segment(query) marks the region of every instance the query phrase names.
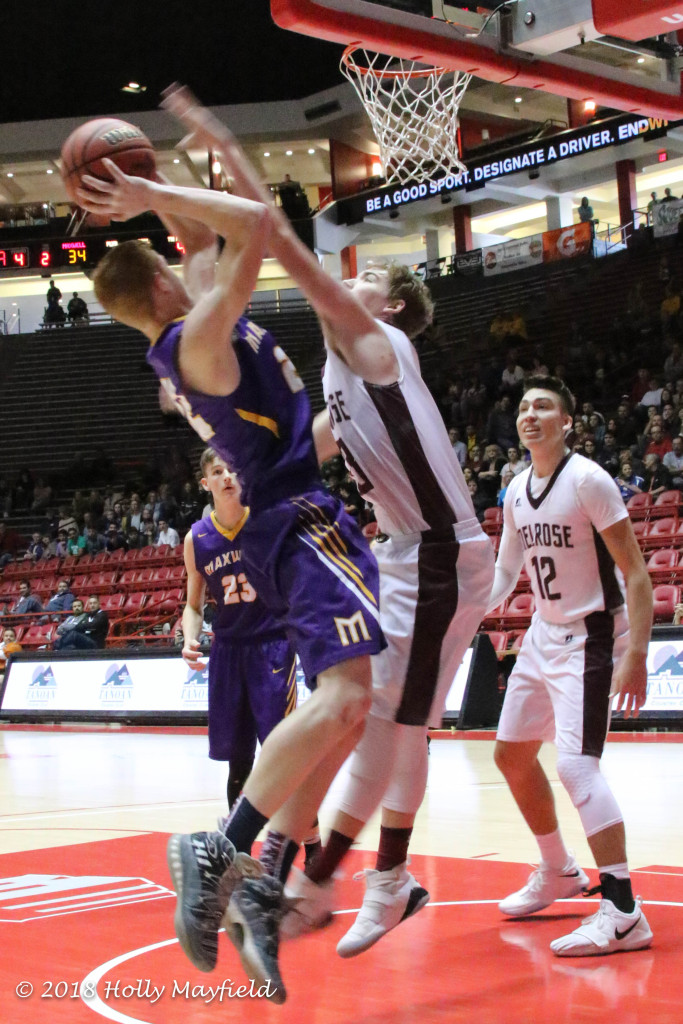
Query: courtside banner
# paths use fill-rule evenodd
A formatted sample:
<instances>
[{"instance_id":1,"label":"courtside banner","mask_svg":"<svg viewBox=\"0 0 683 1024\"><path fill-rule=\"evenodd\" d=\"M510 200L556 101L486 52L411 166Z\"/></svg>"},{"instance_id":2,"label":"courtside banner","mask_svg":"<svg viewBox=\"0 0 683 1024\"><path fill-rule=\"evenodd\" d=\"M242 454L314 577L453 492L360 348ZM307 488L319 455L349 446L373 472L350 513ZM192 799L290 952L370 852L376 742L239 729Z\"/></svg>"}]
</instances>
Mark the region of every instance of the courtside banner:
<instances>
[{"instance_id":1,"label":"courtside banner","mask_svg":"<svg viewBox=\"0 0 683 1024\"><path fill-rule=\"evenodd\" d=\"M484 275L490 276L537 265L543 262L544 250L542 235L538 234L488 247L482 248L482 259Z\"/></svg>"},{"instance_id":2,"label":"courtside banner","mask_svg":"<svg viewBox=\"0 0 683 1024\"><path fill-rule=\"evenodd\" d=\"M677 234L682 212L683 214L683 200L677 199L677 200L657 202L653 204L651 213L652 221L653 233L655 237L660 237Z\"/></svg>"},{"instance_id":3,"label":"courtside banner","mask_svg":"<svg viewBox=\"0 0 683 1024\"><path fill-rule=\"evenodd\" d=\"M580 223L569 227L545 231L542 236L543 250L543 262L551 262L570 258L591 253L592 248L593 232L591 223Z\"/></svg>"}]
</instances>

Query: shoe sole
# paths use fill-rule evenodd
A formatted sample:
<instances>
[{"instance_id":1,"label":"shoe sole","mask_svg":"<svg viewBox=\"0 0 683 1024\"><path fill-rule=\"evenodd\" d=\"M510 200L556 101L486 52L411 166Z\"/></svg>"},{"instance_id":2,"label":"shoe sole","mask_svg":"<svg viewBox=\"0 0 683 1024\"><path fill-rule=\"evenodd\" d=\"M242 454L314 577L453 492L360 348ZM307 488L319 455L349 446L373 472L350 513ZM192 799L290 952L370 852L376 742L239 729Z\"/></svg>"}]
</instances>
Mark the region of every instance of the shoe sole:
<instances>
[{"instance_id":1,"label":"shoe sole","mask_svg":"<svg viewBox=\"0 0 683 1024\"><path fill-rule=\"evenodd\" d=\"M216 965L215 959L212 964L204 958L198 957L184 922L182 911L182 901L184 885L183 870L182 835L176 834L169 839L167 846L167 864L174 886L177 900L174 916L174 929L180 945L183 951L193 965L198 969L207 973L212 971Z\"/></svg>"},{"instance_id":2,"label":"shoe sole","mask_svg":"<svg viewBox=\"0 0 683 1024\"><path fill-rule=\"evenodd\" d=\"M277 978L273 979L272 972L267 973L259 952L253 941L245 919L237 907L232 907L226 911L222 923L228 936L238 952L242 966L248 978L254 982L259 989L265 987L265 998L276 1004L281 1005L286 1001L287 995L283 981L278 972Z\"/></svg>"},{"instance_id":3,"label":"shoe sole","mask_svg":"<svg viewBox=\"0 0 683 1024\"><path fill-rule=\"evenodd\" d=\"M373 946L386 934L401 923L416 914L429 902L430 896L429 892L417 885L411 891L406 909L403 915L396 924L371 938L362 944L356 945L351 948L340 950L341 940L337 947L337 953L342 958L351 958L365 951Z\"/></svg>"}]
</instances>

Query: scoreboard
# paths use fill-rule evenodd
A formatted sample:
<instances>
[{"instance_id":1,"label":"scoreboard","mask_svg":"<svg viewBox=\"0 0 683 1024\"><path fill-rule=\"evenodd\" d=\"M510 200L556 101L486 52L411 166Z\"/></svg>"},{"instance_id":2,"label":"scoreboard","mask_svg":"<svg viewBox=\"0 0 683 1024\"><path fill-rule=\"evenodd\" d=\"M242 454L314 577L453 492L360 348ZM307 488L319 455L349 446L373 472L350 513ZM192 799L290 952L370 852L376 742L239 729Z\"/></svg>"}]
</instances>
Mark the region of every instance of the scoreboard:
<instances>
[{"instance_id":1,"label":"scoreboard","mask_svg":"<svg viewBox=\"0 0 683 1024\"><path fill-rule=\"evenodd\" d=\"M44 241L30 241L24 244L0 246L0 273L6 270L47 270L52 273L68 271L86 271L94 268L108 250L127 238L142 238L171 263L179 261L182 255L182 246L176 238L164 231L150 231L142 235L85 235L80 237L52 239Z\"/></svg>"}]
</instances>

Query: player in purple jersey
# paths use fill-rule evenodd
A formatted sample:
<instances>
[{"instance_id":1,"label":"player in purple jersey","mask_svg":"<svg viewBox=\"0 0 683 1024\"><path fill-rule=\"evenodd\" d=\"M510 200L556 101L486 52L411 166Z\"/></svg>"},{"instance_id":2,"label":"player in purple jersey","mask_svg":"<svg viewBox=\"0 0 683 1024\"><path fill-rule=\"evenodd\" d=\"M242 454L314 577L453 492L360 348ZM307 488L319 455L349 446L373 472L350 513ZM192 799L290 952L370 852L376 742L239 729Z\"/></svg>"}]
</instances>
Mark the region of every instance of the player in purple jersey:
<instances>
[{"instance_id":1,"label":"player in purple jersey","mask_svg":"<svg viewBox=\"0 0 683 1024\"><path fill-rule=\"evenodd\" d=\"M229 900L226 926L247 971L276 1003L287 998L277 964L279 920L284 912L283 880L335 774L362 734L370 702L370 656L384 646L379 622L377 565L355 523L323 488L318 474L305 392L294 368L267 333L241 319L268 242L270 215L266 207L219 192L182 188L127 176L108 160L109 182L87 176L78 199L87 210L123 220L153 209L175 233L184 247L185 284L144 242L126 242L109 251L93 274L97 298L114 317L144 333L155 350L151 362L194 429L233 465L253 512L242 530L242 556L251 583L272 612L281 619L308 679L319 683L311 698L270 733L240 799L219 831L170 838L169 864L178 895L175 924L182 947L198 969L213 970L217 957L217 931ZM249 856L253 841L268 820L271 828L258 863ZM226 240L218 258L214 235Z\"/></svg>"}]
</instances>

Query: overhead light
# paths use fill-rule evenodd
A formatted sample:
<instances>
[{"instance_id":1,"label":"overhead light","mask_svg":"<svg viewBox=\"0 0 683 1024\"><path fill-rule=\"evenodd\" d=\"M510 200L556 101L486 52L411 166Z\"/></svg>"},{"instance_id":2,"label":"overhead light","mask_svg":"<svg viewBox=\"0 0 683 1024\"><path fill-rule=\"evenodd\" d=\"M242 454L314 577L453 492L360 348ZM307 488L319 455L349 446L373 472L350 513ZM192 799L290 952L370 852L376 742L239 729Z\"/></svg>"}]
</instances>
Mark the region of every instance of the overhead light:
<instances>
[{"instance_id":1,"label":"overhead light","mask_svg":"<svg viewBox=\"0 0 683 1024\"><path fill-rule=\"evenodd\" d=\"M372 177L383 177L383 168L381 163L378 159L372 162Z\"/></svg>"},{"instance_id":2,"label":"overhead light","mask_svg":"<svg viewBox=\"0 0 683 1024\"><path fill-rule=\"evenodd\" d=\"M180 163L180 159L178 158L174 158L173 161L173 163L177 165L178 164Z\"/></svg>"},{"instance_id":3,"label":"overhead light","mask_svg":"<svg viewBox=\"0 0 683 1024\"><path fill-rule=\"evenodd\" d=\"M522 98L521 96L517 96L516 98L515 96L514 102L518 104L522 102Z\"/></svg>"},{"instance_id":4,"label":"overhead light","mask_svg":"<svg viewBox=\"0 0 683 1024\"><path fill-rule=\"evenodd\" d=\"M47 169L46 173L49 175L50 175L54 173L53 169L49 168L51 169Z\"/></svg>"},{"instance_id":5,"label":"overhead light","mask_svg":"<svg viewBox=\"0 0 683 1024\"><path fill-rule=\"evenodd\" d=\"M271 155L269 151L265 151L263 154L264 157L270 157L270 155Z\"/></svg>"},{"instance_id":6,"label":"overhead light","mask_svg":"<svg viewBox=\"0 0 683 1024\"><path fill-rule=\"evenodd\" d=\"M587 99L589 100L584 101L584 113L595 113L597 108L596 101L592 99Z\"/></svg>"},{"instance_id":7,"label":"overhead light","mask_svg":"<svg viewBox=\"0 0 683 1024\"><path fill-rule=\"evenodd\" d=\"M212 172L215 174L221 174L222 166L219 160L214 160L212 164Z\"/></svg>"},{"instance_id":8,"label":"overhead light","mask_svg":"<svg viewBox=\"0 0 683 1024\"><path fill-rule=\"evenodd\" d=\"M7 172L7 175L5 175L9 178L13 178L14 177L14 173L12 172Z\"/></svg>"},{"instance_id":9,"label":"overhead light","mask_svg":"<svg viewBox=\"0 0 683 1024\"><path fill-rule=\"evenodd\" d=\"M638 64L642 64L645 63L645 58L642 56L641 56L637 58L637 62Z\"/></svg>"},{"instance_id":10,"label":"overhead light","mask_svg":"<svg viewBox=\"0 0 683 1024\"><path fill-rule=\"evenodd\" d=\"M291 150L287 150L286 153L287 156L291 156L293 155L293 151Z\"/></svg>"},{"instance_id":11,"label":"overhead light","mask_svg":"<svg viewBox=\"0 0 683 1024\"><path fill-rule=\"evenodd\" d=\"M313 155L315 153L315 149L313 148L309 148L307 152L308 152L309 155Z\"/></svg>"},{"instance_id":12,"label":"overhead light","mask_svg":"<svg viewBox=\"0 0 683 1024\"><path fill-rule=\"evenodd\" d=\"M130 81L127 85L123 86L121 90L122 92L137 94L145 92L147 87L146 86L134 81Z\"/></svg>"}]
</instances>

